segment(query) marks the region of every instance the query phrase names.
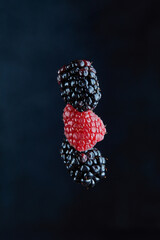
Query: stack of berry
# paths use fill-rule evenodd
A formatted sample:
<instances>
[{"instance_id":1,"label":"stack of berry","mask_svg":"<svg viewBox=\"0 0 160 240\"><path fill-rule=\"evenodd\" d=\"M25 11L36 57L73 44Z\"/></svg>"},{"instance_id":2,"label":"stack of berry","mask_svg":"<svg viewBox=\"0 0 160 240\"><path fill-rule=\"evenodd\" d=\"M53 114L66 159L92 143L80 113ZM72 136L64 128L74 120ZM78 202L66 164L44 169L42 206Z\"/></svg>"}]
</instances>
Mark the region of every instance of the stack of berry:
<instances>
[{"instance_id":1,"label":"stack of berry","mask_svg":"<svg viewBox=\"0 0 160 240\"><path fill-rule=\"evenodd\" d=\"M60 86L61 90L61 95L67 104L64 110L63 116L64 126L64 131L66 138L62 143L62 147L60 152L66 166L68 170L74 181L80 183L87 188L94 187L96 182L105 177L106 173L106 159L102 157L100 151L94 147L97 142L103 140L106 130L104 125L102 121L92 110L96 107L101 96L99 85L96 74L96 70L92 66L91 62L84 60L77 60L73 61L68 65L63 66L58 72L57 82Z\"/></svg>"}]
</instances>

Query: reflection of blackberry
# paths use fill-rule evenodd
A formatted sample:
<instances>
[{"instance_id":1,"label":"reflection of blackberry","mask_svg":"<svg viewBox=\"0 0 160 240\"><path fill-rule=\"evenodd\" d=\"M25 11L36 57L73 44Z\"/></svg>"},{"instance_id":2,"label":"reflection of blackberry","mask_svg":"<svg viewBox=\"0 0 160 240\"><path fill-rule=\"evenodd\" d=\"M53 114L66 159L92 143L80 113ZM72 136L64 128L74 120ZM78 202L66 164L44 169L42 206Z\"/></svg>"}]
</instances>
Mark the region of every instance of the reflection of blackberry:
<instances>
[{"instance_id":1,"label":"reflection of blackberry","mask_svg":"<svg viewBox=\"0 0 160 240\"><path fill-rule=\"evenodd\" d=\"M77 61L73 61L68 65L63 66L58 72L58 75L57 80L60 85L61 89L61 95L65 101L65 102L70 104L79 111L83 112L89 110L89 109L93 110L97 105L99 100L100 100L101 96L99 85L96 74L96 70L93 67L89 61L83 60L75 60Z\"/></svg>"},{"instance_id":2,"label":"reflection of blackberry","mask_svg":"<svg viewBox=\"0 0 160 240\"><path fill-rule=\"evenodd\" d=\"M63 159L66 166L71 176L75 182L80 183L85 187L88 188L94 187L96 182L98 182L100 179L105 178L106 172L106 165L105 167L106 162L105 158L101 156L101 154L99 150L95 148L92 149L84 152L79 152L72 147L68 142L67 139L63 141L61 151L60 151L62 159Z\"/></svg>"}]
</instances>

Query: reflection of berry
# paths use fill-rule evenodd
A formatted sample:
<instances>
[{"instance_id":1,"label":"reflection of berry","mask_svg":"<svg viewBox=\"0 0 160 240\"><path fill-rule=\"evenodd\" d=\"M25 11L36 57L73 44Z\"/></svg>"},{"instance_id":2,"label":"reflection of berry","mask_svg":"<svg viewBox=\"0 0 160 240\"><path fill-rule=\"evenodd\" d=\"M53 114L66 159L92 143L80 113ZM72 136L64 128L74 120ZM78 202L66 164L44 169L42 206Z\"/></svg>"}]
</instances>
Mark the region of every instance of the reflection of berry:
<instances>
[{"instance_id":1,"label":"reflection of berry","mask_svg":"<svg viewBox=\"0 0 160 240\"><path fill-rule=\"evenodd\" d=\"M65 101L65 102L70 104L77 110L82 112L91 109L93 110L97 105L99 100L100 100L101 96L99 85L96 74L96 70L93 67L89 61L83 60L77 60L72 62L68 65L63 66L58 72L58 75L57 80L60 85L61 89L61 95Z\"/></svg>"},{"instance_id":2,"label":"reflection of berry","mask_svg":"<svg viewBox=\"0 0 160 240\"><path fill-rule=\"evenodd\" d=\"M89 188L94 187L96 182L98 182L100 179L105 178L106 172L106 165L105 167L106 162L105 158L101 156L101 154L99 150L95 148L92 149L84 152L79 152L74 149L68 142L67 139L63 141L61 151L60 151L62 159L63 159L67 169L68 169L70 176L72 176L74 181L78 183L81 183L84 187Z\"/></svg>"},{"instance_id":3,"label":"reflection of berry","mask_svg":"<svg viewBox=\"0 0 160 240\"><path fill-rule=\"evenodd\" d=\"M106 131L105 127L101 119L94 113L90 110L89 110L85 112L79 112L70 105L68 103L64 109L63 117L64 125L64 129L65 135L69 142L76 150L81 151L85 151L94 147L95 144L103 139L106 132Z\"/></svg>"}]
</instances>

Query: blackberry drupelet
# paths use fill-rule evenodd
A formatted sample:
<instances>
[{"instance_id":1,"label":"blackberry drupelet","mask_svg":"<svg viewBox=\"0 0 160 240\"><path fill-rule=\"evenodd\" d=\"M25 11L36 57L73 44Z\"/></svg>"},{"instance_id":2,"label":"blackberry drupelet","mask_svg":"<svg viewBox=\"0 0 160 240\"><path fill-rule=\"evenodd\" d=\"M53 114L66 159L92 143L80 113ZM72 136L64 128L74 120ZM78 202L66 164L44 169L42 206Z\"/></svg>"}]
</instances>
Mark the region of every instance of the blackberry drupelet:
<instances>
[{"instance_id":1,"label":"blackberry drupelet","mask_svg":"<svg viewBox=\"0 0 160 240\"><path fill-rule=\"evenodd\" d=\"M75 182L80 183L86 188L90 188L94 187L97 182L101 179L105 178L106 174L106 160L103 156L102 158L100 151L98 149L94 148L87 151L81 152L79 152L72 147L68 142L66 138L62 143L62 147L60 151L61 156L71 177L72 177Z\"/></svg>"},{"instance_id":2,"label":"blackberry drupelet","mask_svg":"<svg viewBox=\"0 0 160 240\"><path fill-rule=\"evenodd\" d=\"M66 103L70 104L76 109L81 112L89 110L93 110L97 105L101 97L100 89L98 79L97 81L96 71L88 60L76 60L74 61L73 61L68 65L63 66L58 72L58 75L57 80L60 85L61 91L61 95Z\"/></svg>"}]
</instances>

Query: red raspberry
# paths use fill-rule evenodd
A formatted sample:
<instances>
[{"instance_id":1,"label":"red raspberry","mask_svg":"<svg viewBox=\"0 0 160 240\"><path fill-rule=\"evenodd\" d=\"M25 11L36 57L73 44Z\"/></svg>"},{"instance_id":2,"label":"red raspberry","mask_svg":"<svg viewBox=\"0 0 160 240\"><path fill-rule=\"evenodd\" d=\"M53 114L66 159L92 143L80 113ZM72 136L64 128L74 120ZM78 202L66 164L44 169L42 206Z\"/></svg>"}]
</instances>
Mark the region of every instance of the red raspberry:
<instances>
[{"instance_id":1,"label":"red raspberry","mask_svg":"<svg viewBox=\"0 0 160 240\"><path fill-rule=\"evenodd\" d=\"M101 119L94 113L90 110L84 112L80 112L75 109L69 104L68 103L64 109L63 117L64 125L64 133L70 144L72 146L78 151L85 151L90 149L93 148L96 143L102 140L103 140L105 133L106 135L106 130L104 125Z\"/></svg>"}]
</instances>

